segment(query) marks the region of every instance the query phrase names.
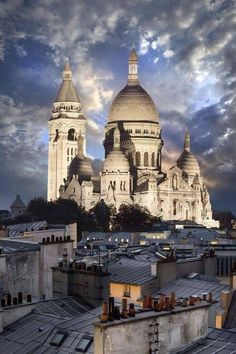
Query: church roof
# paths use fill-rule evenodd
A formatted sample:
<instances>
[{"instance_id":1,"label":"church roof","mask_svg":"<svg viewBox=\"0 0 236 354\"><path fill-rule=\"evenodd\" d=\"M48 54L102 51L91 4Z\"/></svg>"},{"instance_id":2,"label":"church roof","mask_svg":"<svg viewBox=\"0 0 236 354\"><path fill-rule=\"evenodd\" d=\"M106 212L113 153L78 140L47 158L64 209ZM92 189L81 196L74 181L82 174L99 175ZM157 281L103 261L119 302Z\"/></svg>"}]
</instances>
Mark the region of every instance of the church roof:
<instances>
[{"instance_id":1,"label":"church roof","mask_svg":"<svg viewBox=\"0 0 236 354\"><path fill-rule=\"evenodd\" d=\"M15 200L14 201L11 205L10 207L11 209L14 208L26 208L26 206L20 197L20 195L17 195Z\"/></svg>"},{"instance_id":2,"label":"church roof","mask_svg":"<svg viewBox=\"0 0 236 354\"><path fill-rule=\"evenodd\" d=\"M73 84L72 79L72 73L69 62L70 61L66 60L63 72L63 80L60 88L56 97L55 102L80 102L77 92Z\"/></svg>"},{"instance_id":3,"label":"church roof","mask_svg":"<svg viewBox=\"0 0 236 354\"><path fill-rule=\"evenodd\" d=\"M74 157L74 158L71 162L70 166L69 167L69 178L72 179L73 177L73 175L78 175L78 179L80 183L83 181L90 181L92 176L94 175L94 174L91 162L90 161L87 157L78 155Z\"/></svg>"},{"instance_id":4,"label":"church roof","mask_svg":"<svg viewBox=\"0 0 236 354\"><path fill-rule=\"evenodd\" d=\"M188 132L187 132L185 136L184 145L184 149L182 153L177 161L177 165L180 169L188 174L192 175L196 175L196 174L200 175L200 168L198 162L196 158L192 153L190 149L190 136Z\"/></svg>"}]
</instances>

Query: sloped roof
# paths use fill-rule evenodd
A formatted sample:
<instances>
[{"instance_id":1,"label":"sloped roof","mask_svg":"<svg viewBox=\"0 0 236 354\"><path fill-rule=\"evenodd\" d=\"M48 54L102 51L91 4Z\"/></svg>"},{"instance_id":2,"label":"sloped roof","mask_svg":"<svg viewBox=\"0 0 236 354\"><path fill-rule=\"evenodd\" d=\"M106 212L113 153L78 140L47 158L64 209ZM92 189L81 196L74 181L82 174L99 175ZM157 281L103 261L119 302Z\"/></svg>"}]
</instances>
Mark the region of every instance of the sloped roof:
<instances>
[{"instance_id":1,"label":"sloped roof","mask_svg":"<svg viewBox=\"0 0 236 354\"><path fill-rule=\"evenodd\" d=\"M221 329L211 329L206 338L202 339L192 346L188 347L188 349L186 350L180 351L177 353L182 354L213 354L217 353L222 354L235 354L236 350L236 333L233 331Z\"/></svg>"},{"instance_id":2,"label":"sloped roof","mask_svg":"<svg viewBox=\"0 0 236 354\"><path fill-rule=\"evenodd\" d=\"M101 312L101 307L82 313L81 309L81 305L76 303L74 299L69 298L67 299L54 299L49 301L41 302L36 305L36 309L31 313L23 317L6 328L0 336L0 348L1 353L15 353L19 354L32 353L71 353L76 352L76 347L81 339L85 335L89 335L93 338L93 323L99 320L98 316ZM65 339L59 347L54 346L50 343L57 333L59 331L63 331L66 335ZM87 353L94 353L93 341L86 352ZM71 314L68 309L71 306L75 306L75 315ZM49 313L44 313L44 309L47 305L50 308ZM57 306L61 311L55 310ZM61 307L62 304L66 305Z\"/></svg>"},{"instance_id":3,"label":"sloped roof","mask_svg":"<svg viewBox=\"0 0 236 354\"><path fill-rule=\"evenodd\" d=\"M110 279L111 282L128 284L136 285L140 285L150 281L154 279L155 277L151 275L151 266L149 262L144 262L131 259L124 258L120 258L119 260L112 264L108 265L108 270L111 274Z\"/></svg>"},{"instance_id":4,"label":"sloped roof","mask_svg":"<svg viewBox=\"0 0 236 354\"><path fill-rule=\"evenodd\" d=\"M9 231L9 237L18 237L21 232L32 231L38 231L38 230L46 228L48 224L47 223L44 219L43 221L39 221L35 222L24 223L9 225L7 227Z\"/></svg>"}]
</instances>

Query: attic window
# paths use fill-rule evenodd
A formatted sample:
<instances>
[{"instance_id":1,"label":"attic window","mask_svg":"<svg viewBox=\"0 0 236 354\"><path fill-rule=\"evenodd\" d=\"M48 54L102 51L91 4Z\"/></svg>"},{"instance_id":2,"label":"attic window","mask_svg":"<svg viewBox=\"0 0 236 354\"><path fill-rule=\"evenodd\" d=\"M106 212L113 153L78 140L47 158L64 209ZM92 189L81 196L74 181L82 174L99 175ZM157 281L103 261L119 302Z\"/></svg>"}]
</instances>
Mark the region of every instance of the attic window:
<instances>
[{"instance_id":1,"label":"attic window","mask_svg":"<svg viewBox=\"0 0 236 354\"><path fill-rule=\"evenodd\" d=\"M90 336L84 335L80 340L78 344L75 349L78 352L85 353L91 344L93 340L94 339Z\"/></svg>"},{"instance_id":2,"label":"attic window","mask_svg":"<svg viewBox=\"0 0 236 354\"><path fill-rule=\"evenodd\" d=\"M67 332L59 330L58 330L50 342L50 345L58 347L60 347L63 342L65 339L67 335Z\"/></svg>"}]
</instances>

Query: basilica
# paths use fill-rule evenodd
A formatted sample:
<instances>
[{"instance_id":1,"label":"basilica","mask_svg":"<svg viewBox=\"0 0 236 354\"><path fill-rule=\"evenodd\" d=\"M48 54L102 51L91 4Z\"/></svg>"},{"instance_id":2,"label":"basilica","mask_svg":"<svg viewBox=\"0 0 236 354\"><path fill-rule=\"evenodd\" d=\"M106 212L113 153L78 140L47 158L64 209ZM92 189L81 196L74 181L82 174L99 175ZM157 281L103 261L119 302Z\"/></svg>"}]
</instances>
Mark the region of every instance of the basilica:
<instances>
[{"instance_id":1,"label":"basilica","mask_svg":"<svg viewBox=\"0 0 236 354\"><path fill-rule=\"evenodd\" d=\"M217 227L218 223L212 219L212 210L208 191L203 179L198 162L191 150L190 135L187 131L184 138L183 150L175 164L167 171L162 171L162 153L163 141L161 135L160 121L157 109L151 97L141 85L138 76L138 59L135 49L131 49L128 60L128 79L125 86L114 99L111 106L105 127L104 138L105 159L99 176L95 176L91 161L86 155L86 118L82 110L80 100L72 80L72 73L68 60L65 64L62 83L54 103L51 117L49 121L49 150L48 173L48 200L54 200L58 198L73 199L87 210L95 206L99 201L103 200L109 205L114 205L118 211L121 204L136 204L147 207L151 214L160 217L164 220L190 220L208 227Z\"/></svg>"}]
</instances>

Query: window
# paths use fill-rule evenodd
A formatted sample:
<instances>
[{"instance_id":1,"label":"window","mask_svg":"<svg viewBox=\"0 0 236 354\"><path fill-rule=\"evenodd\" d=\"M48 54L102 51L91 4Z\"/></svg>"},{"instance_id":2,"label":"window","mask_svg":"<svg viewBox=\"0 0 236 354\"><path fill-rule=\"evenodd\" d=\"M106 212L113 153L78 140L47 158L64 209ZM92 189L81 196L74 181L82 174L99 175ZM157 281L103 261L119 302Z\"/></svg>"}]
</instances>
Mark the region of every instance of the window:
<instances>
[{"instance_id":1,"label":"window","mask_svg":"<svg viewBox=\"0 0 236 354\"><path fill-rule=\"evenodd\" d=\"M135 154L135 156L136 166L140 166L141 162L141 155L139 151L138 150Z\"/></svg>"},{"instance_id":2,"label":"window","mask_svg":"<svg viewBox=\"0 0 236 354\"><path fill-rule=\"evenodd\" d=\"M59 132L57 128L55 131L55 135L54 142L58 142L57 141L59 137Z\"/></svg>"},{"instance_id":3,"label":"window","mask_svg":"<svg viewBox=\"0 0 236 354\"><path fill-rule=\"evenodd\" d=\"M148 163L148 152L145 152L144 155L144 165L146 168L149 164Z\"/></svg>"},{"instance_id":4,"label":"window","mask_svg":"<svg viewBox=\"0 0 236 354\"><path fill-rule=\"evenodd\" d=\"M60 347L63 342L65 339L67 335L67 332L58 330L50 342L50 345L58 347Z\"/></svg>"},{"instance_id":5,"label":"window","mask_svg":"<svg viewBox=\"0 0 236 354\"><path fill-rule=\"evenodd\" d=\"M91 344L93 340L94 339L90 336L86 335L84 335L80 340L78 344L75 349L78 353L79 352L85 353Z\"/></svg>"},{"instance_id":6,"label":"window","mask_svg":"<svg viewBox=\"0 0 236 354\"><path fill-rule=\"evenodd\" d=\"M124 285L124 295L122 296L129 297L130 297L130 285Z\"/></svg>"},{"instance_id":7,"label":"window","mask_svg":"<svg viewBox=\"0 0 236 354\"><path fill-rule=\"evenodd\" d=\"M67 136L68 140L73 141L77 140L76 139L75 134L75 129L69 129L68 134L68 138Z\"/></svg>"},{"instance_id":8,"label":"window","mask_svg":"<svg viewBox=\"0 0 236 354\"><path fill-rule=\"evenodd\" d=\"M154 167L155 167L155 154L153 151L151 158L151 166Z\"/></svg>"},{"instance_id":9,"label":"window","mask_svg":"<svg viewBox=\"0 0 236 354\"><path fill-rule=\"evenodd\" d=\"M71 148L71 155L73 155L73 148Z\"/></svg>"}]
</instances>

